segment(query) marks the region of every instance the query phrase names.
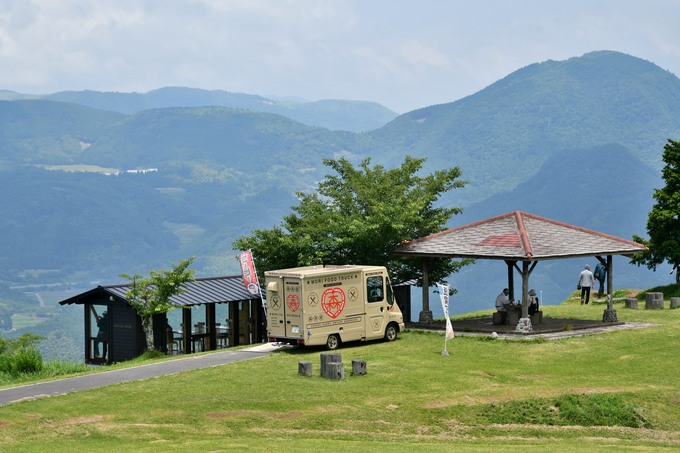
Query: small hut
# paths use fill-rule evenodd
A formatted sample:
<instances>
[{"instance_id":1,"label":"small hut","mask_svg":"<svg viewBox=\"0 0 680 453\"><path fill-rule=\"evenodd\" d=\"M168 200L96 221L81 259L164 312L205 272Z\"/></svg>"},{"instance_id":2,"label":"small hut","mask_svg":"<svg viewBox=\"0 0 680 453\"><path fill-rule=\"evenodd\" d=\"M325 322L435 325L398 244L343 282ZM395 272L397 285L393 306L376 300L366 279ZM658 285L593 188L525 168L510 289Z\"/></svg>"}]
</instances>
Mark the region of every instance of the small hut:
<instances>
[{"instance_id":1,"label":"small hut","mask_svg":"<svg viewBox=\"0 0 680 453\"><path fill-rule=\"evenodd\" d=\"M166 314L154 315L154 347L165 352L190 353L240 345L264 342L266 335L266 323L261 296L250 294L244 286L241 275L230 276L201 278L185 284L185 292L171 298L171 302L182 310L181 323L177 329L170 329ZM85 339L84 352L86 364L108 364L132 359L142 354L146 349L146 341L140 317L126 299L130 284L100 286L62 301L60 305L83 305ZM217 319L217 304L227 304L228 317ZM192 308L204 308L202 319L194 323Z\"/></svg>"}]
</instances>

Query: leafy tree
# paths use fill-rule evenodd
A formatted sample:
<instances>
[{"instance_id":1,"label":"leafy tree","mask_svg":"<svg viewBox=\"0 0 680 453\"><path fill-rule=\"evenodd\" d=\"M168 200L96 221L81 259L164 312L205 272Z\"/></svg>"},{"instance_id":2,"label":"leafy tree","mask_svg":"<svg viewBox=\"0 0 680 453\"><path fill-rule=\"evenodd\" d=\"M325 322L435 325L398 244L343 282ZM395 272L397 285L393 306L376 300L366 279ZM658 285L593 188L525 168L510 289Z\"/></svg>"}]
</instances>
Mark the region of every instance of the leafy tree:
<instances>
[{"instance_id":1,"label":"leafy tree","mask_svg":"<svg viewBox=\"0 0 680 453\"><path fill-rule=\"evenodd\" d=\"M426 160L407 156L400 167L388 170L379 165L371 167L369 158L362 161L357 169L344 158L338 160L324 159L324 164L334 170L338 175L328 175L318 186L317 192L309 194L298 193L299 205L292 208L293 213L284 217L282 224L268 230L255 230L251 236L242 236L232 244L236 250L252 249L258 270L262 270L325 264L366 264L386 266L395 282L415 278L422 279L422 263L417 259L406 260L393 256L391 251L404 241L428 235L443 230L448 219L462 210L457 207L434 207L435 203L444 192L465 186L466 182L458 179L462 173L458 167L436 171L432 174L422 177L416 175ZM443 280L467 262L442 259L432 263L430 274L433 281Z\"/></svg>"},{"instance_id":2,"label":"leafy tree","mask_svg":"<svg viewBox=\"0 0 680 453\"><path fill-rule=\"evenodd\" d=\"M662 158L665 164L662 170L662 176L666 184L662 189L655 190L653 197L656 201L649 214L647 223L648 241L638 236L633 236L634 240L647 246L649 250L643 253L637 254L633 257L632 262L638 265L644 264L650 269L656 270L657 266L667 260L675 269L680 263L680 142L669 139L665 146ZM680 283L680 272L676 271L676 283Z\"/></svg>"},{"instance_id":3,"label":"leafy tree","mask_svg":"<svg viewBox=\"0 0 680 453\"><path fill-rule=\"evenodd\" d=\"M166 313L175 308L170 299L174 296L185 292L182 285L193 280L194 271L187 268L192 264L194 257L180 261L177 265L173 265L171 270L150 270L149 277L145 278L138 274L133 275L121 274L120 276L131 281L131 285L126 294L128 302L137 312L141 317L147 345L147 351L155 351L153 335L153 316Z\"/></svg>"}]
</instances>

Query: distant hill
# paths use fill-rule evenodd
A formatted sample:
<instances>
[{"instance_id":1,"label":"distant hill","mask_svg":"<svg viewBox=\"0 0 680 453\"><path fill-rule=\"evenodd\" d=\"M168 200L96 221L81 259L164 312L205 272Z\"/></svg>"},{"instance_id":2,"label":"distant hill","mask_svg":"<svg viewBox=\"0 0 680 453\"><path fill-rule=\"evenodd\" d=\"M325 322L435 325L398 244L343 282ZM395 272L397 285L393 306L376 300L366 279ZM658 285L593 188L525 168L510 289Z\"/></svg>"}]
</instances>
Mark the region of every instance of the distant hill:
<instances>
[{"instance_id":1,"label":"distant hill","mask_svg":"<svg viewBox=\"0 0 680 453\"><path fill-rule=\"evenodd\" d=\"M124 120L112 124L102 131L105 135L96 139L82 157L84 163L123 167L148 166L158 167L171 162L204 163L215 170L228 169L235 176L246 174L262 174L282 165L286 168L281 171L307 168L319 165L322 157L328 157L356 147L357 136L351 133L308 126L279 115L218 107L198 107L194 108L171 108L148 110L127 116Z\"/></svg>"},{"instance_id":2,"label":"distant hill","mask_svg":"<svg viewBox=\"0 0 680 453\"><path fill-rule=\"evenodd\" d=\"M622 143L636 156L655 168L660 168L662 150L667 138L680 137L680 79L650 62L617 52L598 51L564 61L549 61L530 65L511 74L477 93L455 102L419 109L400 116L383 128L369 133L372 149L379 155L390 155L394 160L405 153L428 156L431 168L459 164L470 183L461 200L465 204L482 200L493 194L510 190L537 173L548 157L567 149L584 148L609 143Z\"/></svg>"},{"instance_id":3,"label":"distant hill","mask_svg":"<svg viewBox=\"0 0 680 453\"><path fill-rule=\"evenodd\" d=\"M532 64L463 99L410 112L371 132L357 133L307 124L334 111L346 121L348 111L365 127L373 107L346 101L299 103L217 91L166 88L147 93L63 92L41 99L24 99L10 92L0 92L0 144L0 213L0 281L12 285L66 284L86 288L93 282L114 283L119 273L142 272L194 254L200 276L238 272L231 244L237 236L277 225L296 201L295 192L312 190L328 171L321 159L344 156L356 163L367 156L389 168L400 164L405 154L428 158L426 171L460 166L469 186L446 195L440 202L465 207L463 215L452 218L452 226L518 209L628 238L634 233L643 234L653 186L658 184L662 150L667 138L680 139L680 79L643 59L604 50L565 60ZM571 270L560 270L540 280L546 265L535 276L552 293L571 289ZM455 277L453 284L472 292L480 279L476 266ZM653 283L661 276L641 269L615 284L637 281ZM301 119L292 119L291 110Z\"/></svg>"},{"instance_id":4,"label":"distant hill","mask_svg":"<svg viewBox=\"0 0 680 453\"><path fill-rule=\"evenodd\" d=\"M122 114L94 109L78 105L40 100L19 100L15 101L0 101L0 162L19 164L67 164L80 162L83 152L92 141L111 125L124 118Z\"/></svg>"},{"instance_id":5,"label":"distant hill","mask_svg":"<svg viewBox=\"0 0 680 453\"><path fill-rule=\"evenodd\" d=\"M467 223L513 210L520 210L630 239L631 231L644 231L648 214L653 204L653 188L663 184L660 173L620 144L607 144L588 148L562 150L549 157L536 174L527 179L512 190L494 195L483 201L467 207L461 215L455 217L456 223ZM615 224L610 220L614 218L620 219ZM503 211L502 206L510 208Z\"/></svg>"},{"instance_id":6,"label":"distant hill","mask_svg":"<svg viewBox=\"0 0 680 453\"><path fill-rule=\"evenodd\" d=\"M79 104L101 110L108 110L128 114L137 113L146 110L176 107L223 107L249 110L253 112L275 113L311 126L323 127L332 130L341 130L359 132L377 129L395 118L397 114L377 103L364 101L326 100L314 102L302 102L273 100L257 95L234 93L218 90L206 90L178 87L167 87L144 93L128 93L85 91L66 91L43 96L42 99Z\"/></svg>"}]
</instances>

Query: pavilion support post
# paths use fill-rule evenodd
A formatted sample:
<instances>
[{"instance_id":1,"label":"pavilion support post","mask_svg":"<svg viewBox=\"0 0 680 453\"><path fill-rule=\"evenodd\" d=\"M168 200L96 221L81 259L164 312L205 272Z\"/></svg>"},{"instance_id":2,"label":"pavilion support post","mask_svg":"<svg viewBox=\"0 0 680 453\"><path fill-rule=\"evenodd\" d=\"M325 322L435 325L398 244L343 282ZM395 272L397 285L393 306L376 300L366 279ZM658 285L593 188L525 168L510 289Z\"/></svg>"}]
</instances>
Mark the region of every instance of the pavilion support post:
<instances>
[{"instance_id":1,"label":"pavilion support post","mask_svg":"<svg viewBox=\"0 0 680 453\"><path fill-rule=\"evenodd\" d=\"M618 319L616 311L613 307L613 277L612 279L613 260L612 255L608 255L606 264L607 272L607 290L608 304L607 309L604 310L603 315L602 322L618 322Z\"/></svg>"},{"instance_id":2,"label":"pavilion support post","mask_svg":"<svg viewBox=\"0 0 680 453\"><path fill-rule=\"evenodd\" d=\"M531 320L528 314L528 304L529 282L529 277L537 262L535 262L531 266L531 262L526 260L522 262L522 315L516 327L515 332L518 333L531 333L533 330Z\"/></svg>"},{"instance_id":3,"label":"pavilion support post","mask_svg":"<svg viewBox=\"0 0 680 453\"><path fill-rule=\"evenodd\" d=\"M209 350L217 350L217 338L215 328L216 330L216 309L215 304L206 304L206 321L208 328L208 337L206 342ZM204 350L206 345L204 344Z\"/></svg>"},{"instance_id":4,"label":"pavilion support post","mask_svg":"<svg viewBox=\"0 0 680 453\"><path fill-rule=\"evenodd\" d=\"M192 351L192 342L191 338L192 324L191 307L186 308L182 308L182 330L184 353L189 355Z\"/></svg>"},{"instance_id":5,"label":"pavilion support post","mask_svg":"<svg viewBox=\"0 0 680 453\"><path fill-rule=\"evenodd\" d=\"M510 301L515 299L514 290L514 272L513 268L516 264L516 261L506 260L505 262L507 266L507 273L508 283L509 297Z\"/></svg>"},{"instance_id":6,"label":"pavilion support post","mask_svg":"<svg viewBox=\"0 0 680 453\"><path fill-rule=\"evenodd\" d=\"M423 258L423 268L422 301L422 310L419 315L419 323L427 324L431 324L433 321L433 317L432 312L429 307L429 267L428 269L429 261L427 258Z\"/></svg>"}]
</instances>

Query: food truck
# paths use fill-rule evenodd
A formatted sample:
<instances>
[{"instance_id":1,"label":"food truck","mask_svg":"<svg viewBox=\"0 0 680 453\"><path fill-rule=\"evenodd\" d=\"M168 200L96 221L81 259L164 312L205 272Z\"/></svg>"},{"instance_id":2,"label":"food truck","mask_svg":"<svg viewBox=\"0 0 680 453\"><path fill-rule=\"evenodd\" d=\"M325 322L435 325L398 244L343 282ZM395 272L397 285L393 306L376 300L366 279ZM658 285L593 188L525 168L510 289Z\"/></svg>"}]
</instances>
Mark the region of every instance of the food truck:
<instances>
[{"instance_id":1,"label":"food truck","mask_svg":"<svg viewBox=\"0 0 680 453\"><path fill-rule=\"evenodd\" d=\"M343 342L382 339L393 341L404 328L403 316L395 300L386 268L381 266L351 265L325 265L265 271L265 283L267 291L267 321L268 339L272 342L284 342L300 345L324 345L331 350L337 349Z\"/></svg>"}]
</instances>

